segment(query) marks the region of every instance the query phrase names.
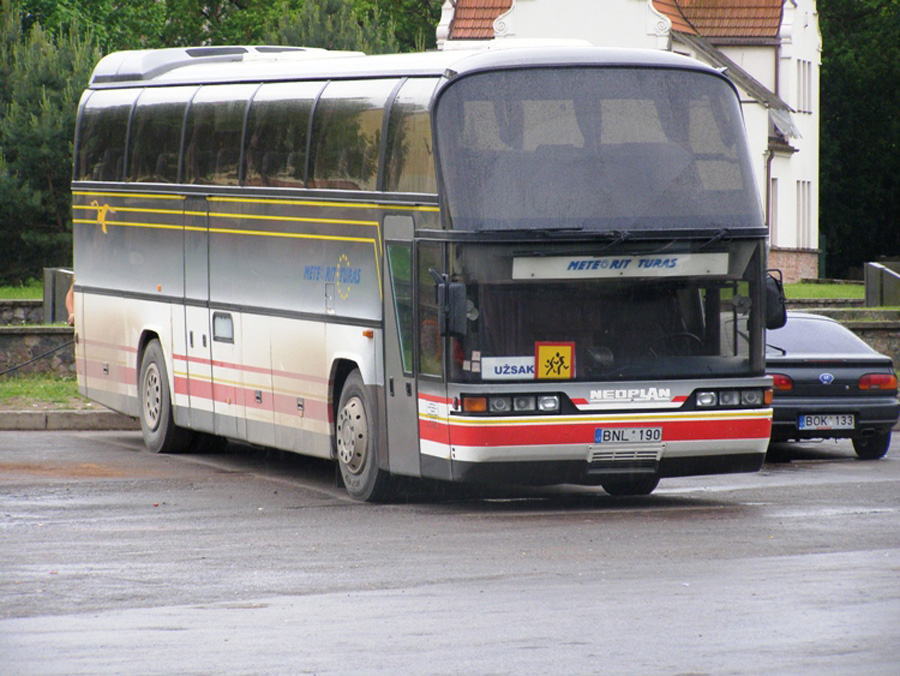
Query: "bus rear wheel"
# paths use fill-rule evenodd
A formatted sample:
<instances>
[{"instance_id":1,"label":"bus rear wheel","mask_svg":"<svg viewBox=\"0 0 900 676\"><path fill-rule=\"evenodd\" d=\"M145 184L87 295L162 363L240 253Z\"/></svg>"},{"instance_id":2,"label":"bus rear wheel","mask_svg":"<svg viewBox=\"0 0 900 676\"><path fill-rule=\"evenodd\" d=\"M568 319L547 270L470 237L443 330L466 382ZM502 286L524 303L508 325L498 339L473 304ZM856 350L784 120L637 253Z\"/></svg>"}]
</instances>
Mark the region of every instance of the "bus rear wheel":
<instances>
[{"instance_id":1,"label":"bus rear wheel","mask_svg":"<svg viewBox=\"0 0 900 676\"><path fill-rule=\"evenodd\" d=\"M335 442L337 459L342 479L348 493L353 499L361 501L381 501L389 498L391 480L388 473L378 467L378 438L376 422L371 401L358 370L354 370L347 379L342 391L335 423Z\"/></svg>"},{"instance_id":2,"label":"bus rear wheel","mask_svg":"<svg viewBox=\"0 0 900 676\"><path fill-rule=\"evenodd\" d=\"M189 445L191 438L190 431L176 426L174 422L165 360L159 341L154 339L146 347L141 362L138 390L141 428L145 444L149 450L158 453L172 453L183 452Z\"/></svg>"}]
</instances>

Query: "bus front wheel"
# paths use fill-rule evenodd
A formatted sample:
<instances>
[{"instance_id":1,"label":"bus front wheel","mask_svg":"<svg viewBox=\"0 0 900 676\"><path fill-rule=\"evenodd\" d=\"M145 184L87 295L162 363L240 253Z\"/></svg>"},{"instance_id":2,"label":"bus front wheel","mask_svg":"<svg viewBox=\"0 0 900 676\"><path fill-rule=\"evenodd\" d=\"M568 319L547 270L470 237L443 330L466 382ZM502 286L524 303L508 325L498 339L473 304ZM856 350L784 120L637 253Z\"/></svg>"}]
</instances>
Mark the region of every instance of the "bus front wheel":
<instances>
[{"instance_id":1,"label":"bus front wheel","mask_svg":"<svg viewBox=\"0 0 900 676\"><path fill-rule=\"evenodd\" d=\"M354 370L348 377L342 390L335 422L335 434L336 454L342 479L348 493L353 499L364 501L377 501L387 499L390 489L390 475L378 467L377 451L378 445L377 429L373 406L358 370Z\"/></svg>"},{"instance_id":2,"label":"bus front wheel","mask_svg":"<svg viewBox=\"0 0 900 676\"><path fill-rule=\"evenodd\" d=\"M185 450L190 442L190 432L175 425L171 403L166 364L160 343L154 339L146 346L141 363L138 390L141 427L145 444L149 450L159 453L177 453Z\"/></svg>"}]
</instances>

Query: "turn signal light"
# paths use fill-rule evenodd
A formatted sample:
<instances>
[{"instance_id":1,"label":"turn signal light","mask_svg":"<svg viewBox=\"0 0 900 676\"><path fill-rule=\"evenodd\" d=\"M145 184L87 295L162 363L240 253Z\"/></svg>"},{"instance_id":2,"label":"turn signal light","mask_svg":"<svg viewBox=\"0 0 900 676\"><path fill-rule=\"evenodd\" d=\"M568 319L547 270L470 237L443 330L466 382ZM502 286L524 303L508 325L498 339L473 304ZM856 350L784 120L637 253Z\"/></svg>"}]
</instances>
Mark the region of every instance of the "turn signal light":
<instances>
[{"instance_id":1,"label":"turn signal light","mask_svg":"<svg viewBox=\"0 0 900 676\"><path fill-rule=\"evenodd\" d=\"M482 413L487 412L488 408L487 397L462 397L462 408L464 412L475 413Z\"/></svg>"},{"instance_id":2,"label":"turn signal light","mask_svg":"<svg viewBox=\"0 0 900 676\"><path fill-rule=\"evenodd\" d=\"M866 390L876 389L877 390L895 390L898 386L898 381L896 376L892 374L866 374L860 378L858 385L859 389Z\"/></svg>"}]
</instances>

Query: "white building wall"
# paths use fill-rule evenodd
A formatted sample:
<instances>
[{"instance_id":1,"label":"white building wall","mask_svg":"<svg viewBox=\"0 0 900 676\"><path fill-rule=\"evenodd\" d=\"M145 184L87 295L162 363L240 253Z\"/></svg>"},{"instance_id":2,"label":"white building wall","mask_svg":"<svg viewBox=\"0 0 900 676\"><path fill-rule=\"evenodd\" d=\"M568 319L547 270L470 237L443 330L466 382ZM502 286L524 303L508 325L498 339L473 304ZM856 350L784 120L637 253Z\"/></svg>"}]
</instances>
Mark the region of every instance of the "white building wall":
<instances>
[{"instance_id":1,"label":"white building wall","mask_svg":"<svg viewBox=\"0 0 900 676\"><path fill-rule=\"evenodd\" d=\"M787 281L817 275L818 222L819 122L819 71L821 60L821 39L815 0L785 0L779 46L720 46L721 51L795 110L791 116L802 137L786 139L797 152L769 152L770 125L767 109L742 91L742 99L749 144L762 205L770 219L770 244L780 251L776 263L784 267ZM495 38L550 39L582 39L599 46L672 49L671 22L652 7L652 0L514 0L511 9L494 22ZM685 54L684 45L675 44L675 50Z\"/></svg>"},{"instance_id":2,"label":"white building wall","mask_svg":"<svg viewBox=\"0 0 900 676\"><path fill-rule=\"evenodd\" d=\"M813 0L797 0L796 8L792 2L786 2L781 30L781 44L778 50L778 95L794 109L793 119L802 137L791 140L791 145L799 151L788 157L777 156L772 167L772 175L779 180L780 200L779 223L793 223L795 228L780 227L772 243L775 247L813 250L818 248L819 222L819 122L820 118L819 75L821 60L821 36L818 25L818 14Z\"/></svg>"},{"instance_id":3,"label":"white building wall","mask_svg":"<svg viewBox=\"0 0 900 676\"><path fill-rule=\"evenodd\" d=\"M514 0L511 9L494 22L496 38L583 39L596 46L665 49L669 46L669 31L671 22L653 9L649 0L535 0Z\"/></svg>"}]
</instances>

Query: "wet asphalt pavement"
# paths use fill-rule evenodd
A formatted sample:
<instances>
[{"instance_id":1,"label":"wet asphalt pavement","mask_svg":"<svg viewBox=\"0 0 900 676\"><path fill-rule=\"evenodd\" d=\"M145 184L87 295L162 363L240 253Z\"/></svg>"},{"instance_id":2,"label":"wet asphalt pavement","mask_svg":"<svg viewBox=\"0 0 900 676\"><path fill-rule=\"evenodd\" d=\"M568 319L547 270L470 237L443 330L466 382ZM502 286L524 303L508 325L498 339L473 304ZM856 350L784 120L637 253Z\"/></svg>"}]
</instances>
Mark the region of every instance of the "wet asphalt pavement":
<instances>
[{"instance_id":1,"label":"wet asphalt pavement","mask_svg":"<svg viewBox=\"0 0 900 676\"><path fill-rule=\"evenodd\" d=\"M158 456L147 452L134 432L0 432L0 674L354 674L358 673L489 674L603 673L896 674L900 654L900 433L885 460L858 462L848 442L780 446L761 473L666 480L647 498L613 499L598 489L478 492L462 487L414 483L404 501L384 506L352 503L337 486L331 464L257 449L234 448L217 455Z\"/></svg>"}]
</instances>

